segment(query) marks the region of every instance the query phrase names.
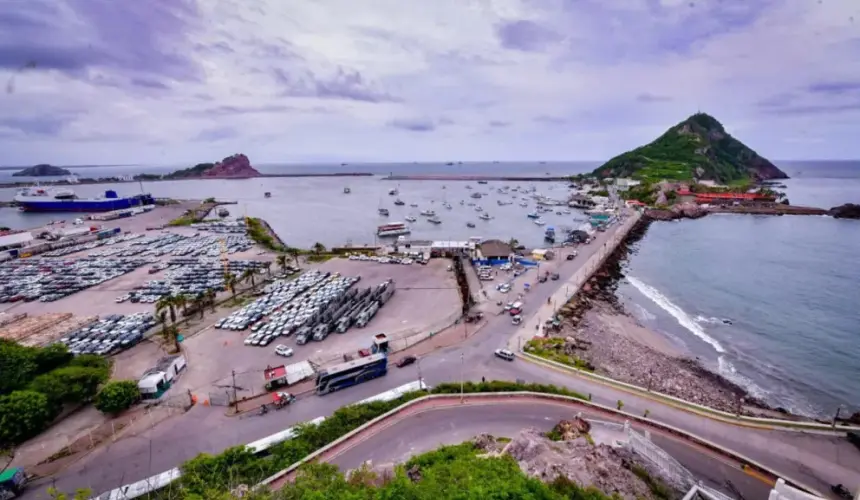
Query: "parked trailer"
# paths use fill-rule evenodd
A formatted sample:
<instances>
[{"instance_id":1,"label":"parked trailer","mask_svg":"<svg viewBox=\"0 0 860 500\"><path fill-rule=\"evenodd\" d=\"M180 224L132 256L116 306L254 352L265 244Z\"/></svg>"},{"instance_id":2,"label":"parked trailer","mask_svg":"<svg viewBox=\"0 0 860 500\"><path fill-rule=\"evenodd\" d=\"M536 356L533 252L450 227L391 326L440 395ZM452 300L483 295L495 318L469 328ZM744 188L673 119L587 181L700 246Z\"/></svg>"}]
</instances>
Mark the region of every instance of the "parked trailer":
<instances>
[{"instance_id":1,"label":"parked trailer","mask_svg":"<svg viewBox=\"0 0 860 500\"><path fill-rule=\"evenodd\" d=\"M379 297L380 305L384 305L393 295L395 291L395 287L393 283L389 284Z\"/></svg>"},{"instance_id":2,"label":"parked trailer","mask_svg":"<svg viewBox=\"0 0 860 500\"><path fill-rule=\"evenodd\" d=\"M364 311L360 313L356 320L356 326L361 327L366 326L369 322L375 315L379 308L379 301L373 301L369 307Z\"/></svg>"}]
</instances>

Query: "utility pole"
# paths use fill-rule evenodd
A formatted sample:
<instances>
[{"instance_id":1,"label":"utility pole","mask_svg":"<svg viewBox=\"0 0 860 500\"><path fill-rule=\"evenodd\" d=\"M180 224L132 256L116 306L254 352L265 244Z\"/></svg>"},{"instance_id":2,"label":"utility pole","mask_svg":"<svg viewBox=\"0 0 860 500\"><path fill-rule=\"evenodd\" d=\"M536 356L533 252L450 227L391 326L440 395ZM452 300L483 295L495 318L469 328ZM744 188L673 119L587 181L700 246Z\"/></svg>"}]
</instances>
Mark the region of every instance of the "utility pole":
<instances>
[{"instance_id":1,"label":"utility pole","mask_svg":"<svg viewBox=\"0 0 860 500\"><path fill-rule=\"evenodd\" d=\"M233 398L233 403L235 404L237 400L237 387L235 377L236 374L234 369L231 372L232 376L232 380Z\"/></svg>"},{"instance_id":2,"label":"utility pole","mask_svg":"<svg viewBox=\"0 0 860 500\"><path fill-rule=\"evenodd\" d=\"M421 388L422 380L421 370L420 363L420 358L417 358L416 362L417 366L419 388Z\"/></svg>"},{"instance_id":3,"label":"utility pole","mask_svg":"<svg viewBox=\"0 0 860 500\"><path fill-rule=\"evenodd\" d=\"M460 400L461 404L463 403L464 399L464 376L463 372L464 360L464 355L465 354L461 353L460 358L461 358L460 375L460 390L461 388L460 396L461 396Z\"/></svg>"},{"instance_id":4,"label":"utility pole","mask_svg":"<svg viewBox=\"0 0 860 500\"><path fill-rule=\"evenodd\" d=\"M837 409L832 422L832 428L835 428L842 406L840 404L837 408Z\"/></svg>"}]
</instances>

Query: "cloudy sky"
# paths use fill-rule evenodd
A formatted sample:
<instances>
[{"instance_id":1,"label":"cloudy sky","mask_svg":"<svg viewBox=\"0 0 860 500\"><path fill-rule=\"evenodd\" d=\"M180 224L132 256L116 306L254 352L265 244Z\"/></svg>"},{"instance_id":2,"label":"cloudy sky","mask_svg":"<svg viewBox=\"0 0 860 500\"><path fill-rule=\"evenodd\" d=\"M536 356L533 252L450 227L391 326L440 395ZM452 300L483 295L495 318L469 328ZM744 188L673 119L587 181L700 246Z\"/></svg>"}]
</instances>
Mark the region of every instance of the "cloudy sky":
<instances>
[{"instance_id":1,"label":"cloudy sky","mask_svg":"<svg viewBox=\"0 0 860 500\"><path fill-rule=\"evenodd\" d=\"M0 161L1 165L124 163L171 164L214 160L235 152L246 152L253 162L544 160L601 160L646 142L698 109L713 114L732 133L765 156L777 159L860 159L860 0L41 0L0 0L0 77L6 85L0 96Z\"/></svg>"}]
</instances>

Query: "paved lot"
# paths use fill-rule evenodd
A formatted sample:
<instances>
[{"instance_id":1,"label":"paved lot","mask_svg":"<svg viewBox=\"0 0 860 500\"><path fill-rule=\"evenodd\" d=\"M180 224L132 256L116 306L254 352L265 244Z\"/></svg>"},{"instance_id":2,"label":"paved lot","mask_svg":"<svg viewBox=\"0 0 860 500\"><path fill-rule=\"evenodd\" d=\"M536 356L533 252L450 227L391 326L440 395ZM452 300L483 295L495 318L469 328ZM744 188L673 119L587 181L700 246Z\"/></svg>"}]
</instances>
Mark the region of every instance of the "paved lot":
<instances>
[{"instance_id":1,"label":"paved lot","mask_svg":"<svg viewBox=\"0 0 860 500\"><path fill-rule=\"evenodd\" d=\"M275 366L309 360L320 366L343 361L342 354L369 347L374 334L383 332L395 338L413 332L432 327L459 307L459 299L452 273L446 271L447 261L435 260L425 266L390 265L341 259L333 259L318 266L321 271L338 272L345 276L361 276L361 281L354 286L361 287L374 286L390 278L394 279L397 287L395 294L379 311L366 328L350 328L345 334L332 333L322 342L310 342L303 346L296 345L292 337L280 338L267 347L247 346L242 343L250 331L229 331L209 327L185 341L183 346L189 365L188 373L184 375L177 388L197 391L204 395L209 392L222 393L232 386L233 378L231 371L235 371L238 397L249 397L262 393L264 381L262 371L268 366ZM295 355L287 359L274 354L275 346L280 343L292 347ZM226 314L221 313L210 318L212 322Z\"/></svg>"}]
</instances>

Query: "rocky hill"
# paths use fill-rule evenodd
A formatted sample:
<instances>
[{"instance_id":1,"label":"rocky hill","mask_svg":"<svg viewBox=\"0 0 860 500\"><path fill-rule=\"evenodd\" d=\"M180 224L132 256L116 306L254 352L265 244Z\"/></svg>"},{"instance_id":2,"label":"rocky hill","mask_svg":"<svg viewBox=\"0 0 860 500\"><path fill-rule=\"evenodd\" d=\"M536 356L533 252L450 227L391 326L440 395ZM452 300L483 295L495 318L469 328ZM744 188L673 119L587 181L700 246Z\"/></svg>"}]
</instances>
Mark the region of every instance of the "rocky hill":
<instances>
[{"instance_id":1,"label":"rocky hill","mask_svg":"<svg viewBox=\"0 0 860 500\"><path fill-rule=\"evenodd\" d=\"M260 172L251 166L248 157L243 154L236 154L225 158L221 161L216 163L202 163L190 168L176 171L164 177L170 179L199 178L248 178L260 176Z\"/></svg>"},{"instance_id":2,"label":"rocky hill","mask_svg":"<svg viewBox=\"0 0 860 500\"><path fill-rule=\"evenodd\" d=\"M33 166L14 173L13 172L12 176L40 177L38 176L61 176L72 175L69 170L47 164L39 164L34 166Z\"/></svg>"},{"instance_id":3,"label":"rocky hill","mask_svg":"<svg viewBox=\"0 0 860 500\"><path fill-rule=\"evenodd\" d=\"M648 182L657 182L663 179L673 181L712 180L722 183L746 180L784 179L789 177L772 163L727 133L719 121L704 113L697 113L671 128L653 142L622 154L613 158L593 172L600 177L630 177Z\"/></svg>"}]
</instances>

